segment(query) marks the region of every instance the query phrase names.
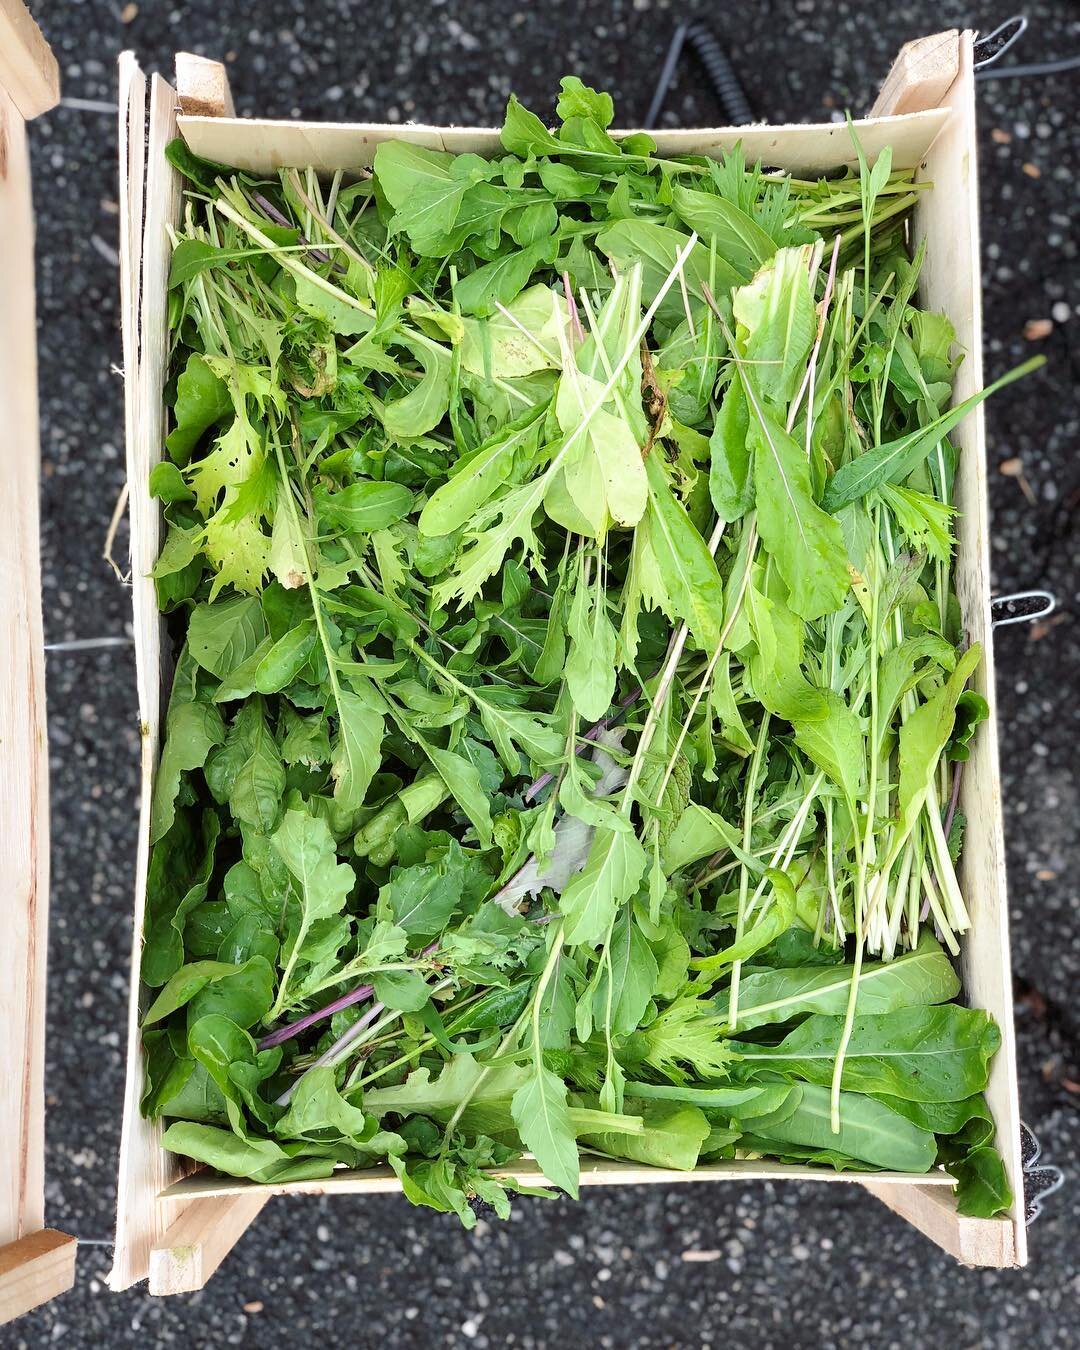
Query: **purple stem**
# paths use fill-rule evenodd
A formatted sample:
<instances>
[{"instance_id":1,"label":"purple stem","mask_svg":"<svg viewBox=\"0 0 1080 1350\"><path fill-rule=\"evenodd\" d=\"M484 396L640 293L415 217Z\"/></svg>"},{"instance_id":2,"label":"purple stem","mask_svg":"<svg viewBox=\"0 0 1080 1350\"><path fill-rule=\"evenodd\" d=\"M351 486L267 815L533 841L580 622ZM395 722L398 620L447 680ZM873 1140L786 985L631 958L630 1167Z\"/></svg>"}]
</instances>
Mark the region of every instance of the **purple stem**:
<instances>
[{"instance_id":1,"label":"purple stem","mask_svg":"<svg viewBox=\"0 0 1080 1350\"><path fill-rule=\"evenodd\" d=\"M621 721L629 709L644 692L644 686L638 686L635 690L624 698L614 711L588 728L579 739L579 743L575 748L575 755L582 755L588 747L588 743L595 742L605 730ZM553 772L545 772L526 789L523 800L530 803L555 777Z\"/></svg>"},{"instance_id":2,"label":"purple stem","mask_svg":"<svg viewBox=\"0 0 1080 1350\"><path fill-rule=\"evenodd\" d=\"M256 191L251 194L252 199L269 218L281 226L288 228L295 228L292 222L267 199ZM310 245L310 243L301 232L298 242L308 247L308 256L321 263L331 262L331 255L323 250ZM345 271L348 270L339 264L335 264L335 270Z\"/></svg>"},{"instance_id":3,"label":"purple stem","mask_svg":"<svg viewBox=\"0 0 1080 1350\"><path fill-rule=\"evenodd\" d=\"M958 760L955 765L951 795L943 825L944 834L947 839L953 823L958 806L960 788L963 765L963 761Z\"/></svg>"},{"instance_id":4,"label":"purple stem","mask_svg":"<svg viewBox=\"0 0 1080 1350\"><path fill-rule=\"evenodd\" d=\"M296 1021L268 1034L257 1044L260 1051L277 1045L299 1034L313 1024L371 996L374 991L372 984L361 985L322 1008L307 1014Z\"/></svg>"},{"instance_id":5,"label":"purple stem","mask_svg":"<svg viewBox=\"0 0 1080 1350\"><path fill-rule=\"evenodd\" d=\"M359 1037L360 1033L384 1010L383 1003L375 1003L358 1021L351 1026L283 1093L275 1100L278 1105L287 1105L302 1078L312 1069L325 1066L334 1062L340 1053Z\"/></svg>"},{"instance_id":6,"label":"purple stem","mask_svg":"<svg viewBox=\"0 0 1080 1350\"><path fill-rule=\"evenodd\" d=\"M373 994L374 988L369 984L363 984L334 1000L324 1007L307 1014L295 1021L270 1033L258 1043L258 1049L263 1050L278 1045L302 1032L310 1026L357 1002L362 1002ZM421 958L432 955L437 949L438 943L432 943L421 952Z\"/></svg>"}]
</instances>

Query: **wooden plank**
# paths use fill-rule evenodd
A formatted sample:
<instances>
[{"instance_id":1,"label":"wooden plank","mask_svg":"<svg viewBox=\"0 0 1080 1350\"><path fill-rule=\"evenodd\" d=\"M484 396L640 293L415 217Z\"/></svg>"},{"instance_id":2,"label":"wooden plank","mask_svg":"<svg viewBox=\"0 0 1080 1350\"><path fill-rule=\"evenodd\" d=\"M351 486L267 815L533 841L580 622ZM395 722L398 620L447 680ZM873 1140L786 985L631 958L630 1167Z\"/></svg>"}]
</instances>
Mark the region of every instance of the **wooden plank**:
<instances>
[{"instance_id":1,"label":"wooden plank","mask_svg":"<svg viewBox=\"0 0 1080 1350\"><path fill-rule=\"evenodd\" d=\"M1014 1224L1008 1220L971 1218L958 1214L954 1194L948 1189L937 1187L884 1187L876 1177L863 1182L864 1186L891 1209L921 1231L928 1238L963 1264L975 1267L1003 1268L1023 1264L1017 1258Z\"/></svg>"},{"instance_id":2,"label":"wooden plank","mask_svg":"<svg viewBox=\"0 0 1080 1350\"><path fill-rule=\"evenodd\" d=\"M224 1199L200 1198L187 1206L181 1216L151 1248L149 1259L149 1292L153 1295L166 1295L197 1291L203 1287L261 1210L268 1197L260 1192Z\"/></svg>"},{"instance_id":3,"label":"wooden plank","mask_svg":"<svg viewBox=\"0 0 1080 1350\"><path fill-rule=\"evenodd\" d=\"M982 406L964 420L951 438L959 453L955 489L958 542L955 579L967 640L983 644L984 658L972 682L989 704L991 715L976 737L962 777L960 807L968 819L958 875L973 928L962 945L961 964L965 1002L990 1012L1000 1029L1003 1043L993 1062L987 1097L997 1127L997 1142L1015 1199L1008 1221L973 1221L915 1194L890 1192L883 1199L949 1251L976 1265L1025 1265L1027 1256L1005 866L995 703L994 659L990 618L990 546L984 412ZM921 195L915 216L915 234L928 245L920 285L921 303L950 317L964 358L957 373L953 401L961 401L983 386L982 331L973 34L967 31L957 38L958 75L944 97L950 119L927 155L922 173L937 189Z\"/></svg>"},{"instance_id":4,"label":"wooden plank","mask_svg":"<svg viewBox=\"0 0 1080 1350\"><path fill-rule=\"evenodd\" d=\"M0 88L5 89L24 120L29 120L45 112L57 104L60 96L58 64L40 29L21 0L0 0Z\"/></svg>"},{"instance_id":5,"label":"wooden plank","mask_svg":"<svg viewBox=\"0 0 1080 1350\"><path fill-rule=\"evenodd\" d=\"M158 76L151 83L144 189L139 153L145 120L140 95L140 77L130 57L120 67L128 86L128 101L122 105L121 162L129 176L126 194L121 196L121 263L127 319L123 326L131 551L131 579L141 740L142 791L136 873L127 1067L119 1164L117 1234L109 1286L120 1290L147 1276L151 1248L163 1233L170 1217L158 1205L157 1194L183 1172L181 1161L160 1148L160 1127L143 1119L139 1107L144 1073L140 1032L140 966L148 863L150 791L158 754L163 661L162 628L150 571L158 553L160 513L147 488L150 469L160 458L165 432L164 384L168 337L165 307L171 246L166 228L178 219L179 189L176 173L164 158L164 147L175 134L176 104L174 90Z\"/></svg>"},{"instance_id":6,"label":"wooden plank","mask_svg":"<svg viewBox=\"0 0 1080 1350\"><path fill-rule=\"evenodd\" d=\"M176 91L181 110L185 114L209 117L235 117L235 108L224 64L190 53L177 53L175 59Z\"/></svg>"},{"instance_id":7,"label":"wooden plank","mask_svg":"<svg viewBox=\"0 0 1080 1350\"><path fill-rule=\"evenodd\" d=\"M959 31L954 29L908 42L900 51L871 109L872 118L939 108L959 73Z\"/></svg>"},{"instance_id":8,"label":"wooden plank","mask_svg":"<svg viewBox=\"0 0 1080 1350\"><path fill-rule=\"evenodd\" d=\"M32 211L27 141L23 117L7 93L0 89L0 324L0 405L5 433L0 444L0 499L7 507L0 537L0 611L4 633L0 646L0 755L6 768L0 775L0 928L5 957L0 991L0 1243L12 1243L43 1227L45 986L48 927L48 765L45 720L45 690L39 554L39 453Z\"/></svg>"},{"instance_id":9,"label":"wooden plank","mask_svg":"<svg viewBox=\"0 0 1080 1350\"><path fill-rule=\"evenodd\" d=\"M376 145L387 140L402 140L432 148L488 154L502 152L498 130L385 124L344 124L180 116L179 131L197 155L255 172L275 174L279 167L314 167L323 172L348 171L371 165ZM651 132L662 154L699 154L717 157L740 141L749 162L760 158L767 166L801 172L833 168L858 162L850 134L844 123ZM860 141L871 162L886 144L891 145L896 168L917 166L944 123L947 114L932 110L894 118L865 119L854 122Z\"/></svg>"},{"instance_id":10,"label":"wooden plank","mask_svg":"<svg viewBox=\"0 0 1080 1350\"><path fill-rule=\"evenodd\" d=\"M589 1186L641 1184L684 1184L694 1182L734 1182L795 1180L834 1183L860 1182L863 1174L764 1161L737 1160L700 1167L691 1172L651 1167L630 1162L584 1156L581 1161L581 1185ZM168 1199L250 1194L254 1192L263 1196L299 1194L368 1194L400 1192L400 1183L390 1167L376 1167L360 1171L343 1170L325 1179L261 1185L201 1171L175 1183L162 1194ZM955 1181L942 1171L916 1177L903 1173L877 1173L873 1179L885 1189L952 1189ZM493 1169L493 1175L513 1178L530 1185L546 1185L544 1175L530 1158L511 1168Z\"/></svg>"},{"instance_id":11,"label":"wooden plank","mask_svg":"<svg viewBox=\"0 0 1080 1350\"><path fill-rule=\"evenodd\" d=\"M42 1229L19 1240L0 1247L0 1325L7 1323L71 1288L74 1282L77 1239L51 1229Z\"/></svg>"}]
</instances>

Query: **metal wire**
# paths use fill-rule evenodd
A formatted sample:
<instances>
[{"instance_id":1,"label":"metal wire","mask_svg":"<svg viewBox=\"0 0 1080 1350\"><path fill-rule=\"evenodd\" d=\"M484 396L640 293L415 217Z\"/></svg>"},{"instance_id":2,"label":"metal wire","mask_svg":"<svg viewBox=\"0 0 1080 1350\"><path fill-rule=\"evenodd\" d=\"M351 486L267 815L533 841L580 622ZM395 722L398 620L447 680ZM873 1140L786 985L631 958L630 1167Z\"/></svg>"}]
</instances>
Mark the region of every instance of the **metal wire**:
<instances>
[{"instance_id":1,"label":"metal wire","mask_svg":"<svg viewBox=\"0 0 1080 1350\"><path fill-rule=\"evenodd\" d=\"M993 629L1014 624L1034 622L1049 617L1054 611L1057 605L1057 598L1051 591L1040 589L1032 589L994 598L991 602L991 621ZM996 617L997 612L1007 607L1038 602L1040 607L1032 611L1017 614L1006 612L1000 617Z\"/></svg>"},{"instance_id":2,"label":"metal wire","mask_svg":"<svg viewBox=\"0 0 1080 1350\"><path fill-rule=\"evenodd\" d=\"M100 636L102 637L78 639L45 644L43 649L47 652L80 652L133 645L134 639L126 636Z\"/></svg>"},{"instance_id":3,"label":"metal wire","mask_svg":"<svg viewBox=\"0 0 1080 1350\"><path fill-rule=\"evenodd\" d=\"M976 72L986 69L996 63L1025 33L1029 25L1026 15L1014 15L1004 21L984 37L980 34L976 36L974 47L974 68Z\"/></svg>"}]
</instances>

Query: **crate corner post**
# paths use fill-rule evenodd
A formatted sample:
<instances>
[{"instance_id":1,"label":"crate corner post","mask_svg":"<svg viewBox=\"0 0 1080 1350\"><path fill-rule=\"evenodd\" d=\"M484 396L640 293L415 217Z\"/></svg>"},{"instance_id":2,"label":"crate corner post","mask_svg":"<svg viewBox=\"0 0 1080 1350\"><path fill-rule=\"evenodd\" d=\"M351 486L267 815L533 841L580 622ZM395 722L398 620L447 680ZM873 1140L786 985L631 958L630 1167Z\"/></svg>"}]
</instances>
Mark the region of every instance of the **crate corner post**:
<instances>
[{"instance_id":1,"label":"crate corner post","mask_svg":"<svg viewBox=\"0 0 1080 1350\"><path fill-rule=\"evenodd\" d=\"M0 234L5 246L0 252L0 402L8 428L0 455L0 499L20 504L12 526L0 533L0 604L6 639L0 646L0 743L23 772L8 774L0 785L0 930L4 935L9 977L0 996L0 1140L6 1165L0 1184L0 1325L64 1293L74 1282L76 1239L44 1226L44 1063L46 958L48 942L48 777L38 501L39 458L32 206L26 122L54 107L59 98L58 63L21 0L0 0Z\"/></svg>"},{"instance_id":2,"label":"crate corner post","mask_svg":"<svg viewBox=\"0 0 1080 1350\"><path fill-rule=\"evenodd\" d=\"M220 62L187 52L178 52L175 57L175 85L181 112L188 116L235 117L235 109L225 66Z\"/></svg>"}]
</instances>

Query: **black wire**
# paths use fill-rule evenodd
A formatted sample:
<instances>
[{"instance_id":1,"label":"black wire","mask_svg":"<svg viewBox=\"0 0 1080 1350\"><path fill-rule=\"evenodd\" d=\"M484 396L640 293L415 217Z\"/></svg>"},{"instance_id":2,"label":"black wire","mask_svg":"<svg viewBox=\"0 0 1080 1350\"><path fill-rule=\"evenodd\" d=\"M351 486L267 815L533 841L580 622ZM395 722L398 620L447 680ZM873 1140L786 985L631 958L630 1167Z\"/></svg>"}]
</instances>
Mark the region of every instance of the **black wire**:
<instances>
[{"instance_id":1,"label":"black wire","mask_svg":"<svg viewBox=\"0 0 1080 1350\"><path fill-rule=\"evenodd\" d=\"M996 66L976 71L975 77L977 81L1010 78L1043 77L1080 68L1080 53L1073 56L1045 62L1001 67Z\"/></svg>"}]
</instances>

